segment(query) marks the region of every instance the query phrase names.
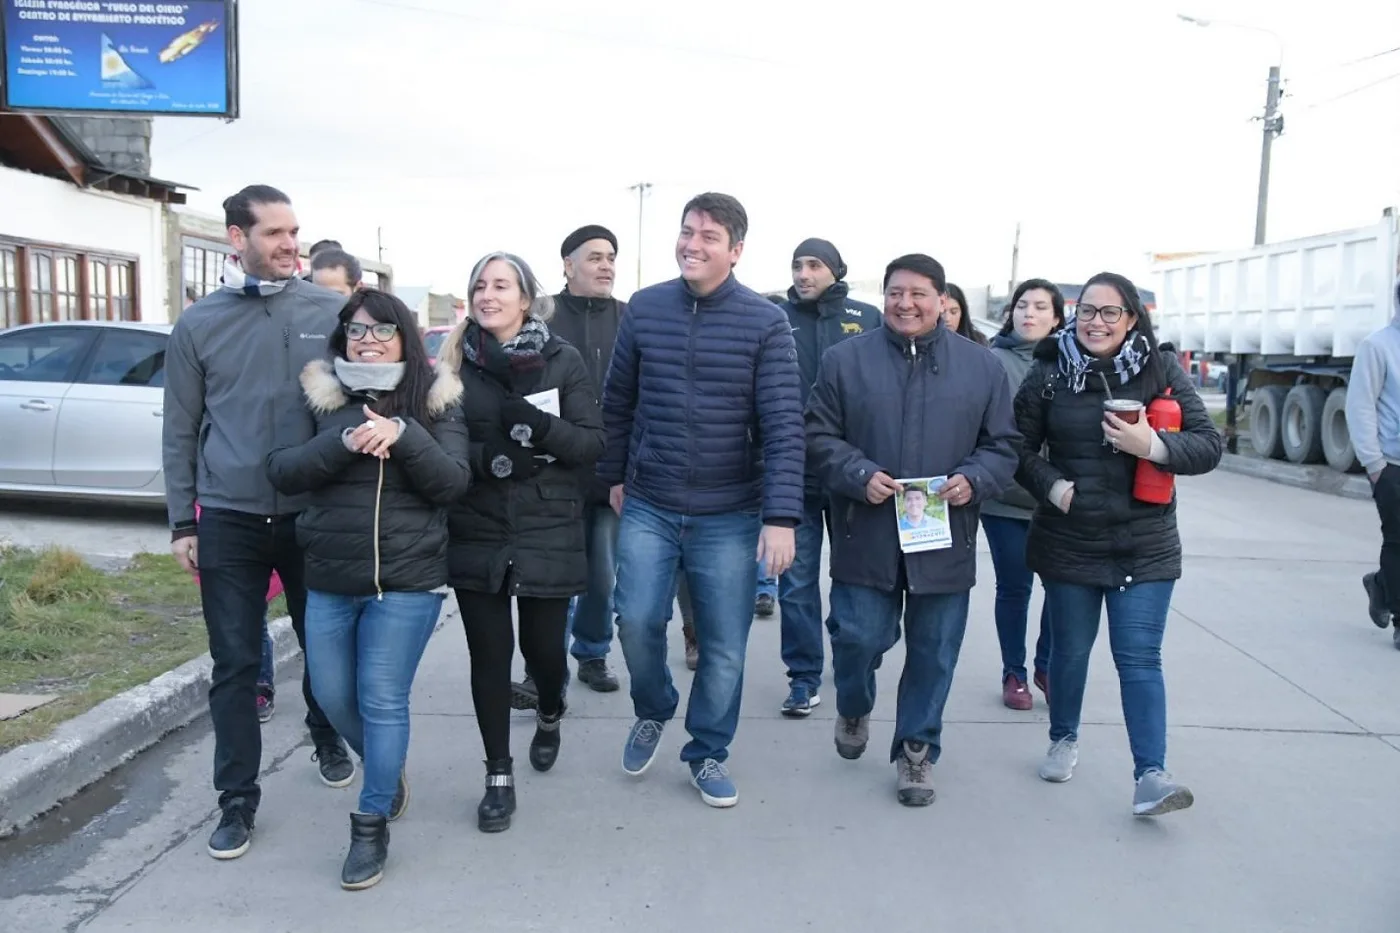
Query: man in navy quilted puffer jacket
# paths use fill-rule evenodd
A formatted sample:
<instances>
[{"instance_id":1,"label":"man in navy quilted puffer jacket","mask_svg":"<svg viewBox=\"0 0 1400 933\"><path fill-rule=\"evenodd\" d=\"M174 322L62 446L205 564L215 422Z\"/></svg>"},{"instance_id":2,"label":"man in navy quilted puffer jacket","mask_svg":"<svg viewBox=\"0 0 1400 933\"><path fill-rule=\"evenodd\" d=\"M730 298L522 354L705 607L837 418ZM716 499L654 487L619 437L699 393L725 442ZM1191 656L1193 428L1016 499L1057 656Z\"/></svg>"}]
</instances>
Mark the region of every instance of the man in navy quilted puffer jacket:
<instances>
[{"instance_id":1,"label":"man in navy quilted puffer jacket","mask_svg":"<svg viewBox=\"0 0 1400 933\"><path fill-rule=\"evenodd\" d=\"M616 602L619 637L630 676L636 720L623 751L623 770L639 776L651 765L665 724L674 716L679 699L668 668L666 631L678 572L684 571L692 599L699 660L685 717L691 740L680 753L705 804L731 807L739 800L725 763L739 717L746 647L753 614L757 556L769 575L778 576L793 562L796 528L803 514L804 435L799 366L789 321L781 308L737 282L732 272L742 253L748 216L732 196L710 193L694 197L684 208L676 255L681 277L634 293L619 331L602 401L608 445L597 469L620 516Z\"/></svg>"}]
</instances>

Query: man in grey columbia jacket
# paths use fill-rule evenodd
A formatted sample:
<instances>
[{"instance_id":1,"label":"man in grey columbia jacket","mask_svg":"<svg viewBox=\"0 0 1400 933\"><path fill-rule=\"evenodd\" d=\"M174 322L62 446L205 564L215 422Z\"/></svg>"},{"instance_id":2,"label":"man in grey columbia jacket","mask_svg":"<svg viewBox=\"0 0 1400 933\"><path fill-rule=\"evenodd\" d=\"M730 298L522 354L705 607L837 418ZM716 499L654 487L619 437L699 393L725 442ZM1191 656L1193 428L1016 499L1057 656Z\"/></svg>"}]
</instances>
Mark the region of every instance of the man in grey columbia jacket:
<instances>
[{"instance_id":1,"label":"man in grey columbia jacket","mask_svg":"<svg viewBox=\"0 0 1400 933\"><path fill-rule=\"evenodd\" d=\"M273 427L277 410L303 404L297 378L308 361L323 358L344 297L296 277L298 225L287 195L267 186L249 186L225 201L226 222L237 257L226 264L221 287L184 311L175 324L167 349L163 436L163 460L174 555L186 570L198 575L213 667L209 701L215 732L215 781L223 816L208 845L211 856L224 860L246 853L258 804L261 742L255 699L266 598L272 571L279 573L297 637L304 644L305 591L302 553L296 544L295 519L304 502L275 492L264 465L273 444ZM305 674L302 693L323 782L338 788L350 783L356 771L339 737L315 701Z\"/></svg>"},{"instance_id":2,"label":"man in grey columbia jacket","mask_svg":"<svg viewBox=\"0 0 1400 933\"><path fill-rule=\"evenodd\" d=\"M1387 628L1400 611L1400 280L1396 280L1394 292L1394 316L1390 324L1367 337L1357 349L1346 395L1346 418L1356 457L1369 476L1380 519L1383 540L1378 572L1369 572L1361 580L1368 596L1370 617L1379 628ZM1395 647L1400 648L1400 626L1394 632Z\"/></svg>"}]
</instances>

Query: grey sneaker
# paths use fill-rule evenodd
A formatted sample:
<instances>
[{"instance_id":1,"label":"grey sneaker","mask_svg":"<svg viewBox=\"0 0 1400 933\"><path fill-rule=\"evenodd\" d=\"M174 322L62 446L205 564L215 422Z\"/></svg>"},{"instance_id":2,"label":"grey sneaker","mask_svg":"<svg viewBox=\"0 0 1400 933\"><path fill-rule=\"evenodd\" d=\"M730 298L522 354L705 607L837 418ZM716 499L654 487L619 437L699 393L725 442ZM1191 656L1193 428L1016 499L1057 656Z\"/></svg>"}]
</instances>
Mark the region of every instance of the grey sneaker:
<instances>
[{"instance_id":1,"label":"grey sneaker","mask_svg":"<svg viewBox=\"0 0 1400 933\"><path fill-rule=\"evenodd\" d=\"M1067 782L1071 779L1078 759L1078 747L1076 739L1067 737L1056 741L1051 744L1039 769L1039 776L1045 781L1057 783Z\"/></svg>"},{"instance_id":2,"label":"grey sneaker","mask_svg":"<svg viewBox=\"0 0 1400 933\"><path fill-rule=\"evenodd\" d=\"M866 748L869 737L869 715L856 718L849 718L838 715L835 721L835 743L839 756L849 760L859 759Z\"/></svg>"},{"instance_id":3,"label":"grey sneaker","mask_svg":"<svg viewBox=\"0 0 1400 933\"><path fill-rule=\"evenodd\" d=\"M919 807L930 805L935 800L935 791L932 778L932 762L930 758L930 748L926 743L905 741L895 762L897 770L897 796L900 803L906 806Z\"/></svg>"},{"instance_id":4,"label":"grey sneaker","mask_svg":"<svg viewBox=\"0 0 1400 933\"><path fill-rule=\"evenodd\" d=\"M1152 770L1147 772L1137 781L1133 804L1133 814L1140 816L1156 816L1190 807L1195 800L1189 788L1174 781L1169 773L1159 770Z\"/></svg>"}]
</instances>

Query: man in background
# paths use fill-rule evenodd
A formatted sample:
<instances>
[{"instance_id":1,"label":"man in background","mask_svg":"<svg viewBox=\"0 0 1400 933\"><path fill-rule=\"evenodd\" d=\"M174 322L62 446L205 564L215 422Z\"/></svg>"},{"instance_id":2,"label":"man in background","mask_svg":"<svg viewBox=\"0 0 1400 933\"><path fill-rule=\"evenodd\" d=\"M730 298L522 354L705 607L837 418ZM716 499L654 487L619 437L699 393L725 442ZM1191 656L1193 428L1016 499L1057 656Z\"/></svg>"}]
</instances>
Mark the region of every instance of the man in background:
<instances>
[{"instance_id":1,"label":"man in background","mask_svg":"<svg viewBox=\"0 0 1400 933\"><path fill-rule=\"evenodd\" d=\"M1396 280L1394 294L1394 316L1390 324L1367 337L1356 350L1346 397L1346 419L1355 454L1370 479L1381 525L1382 541L1378 570L1362 576L1371 621L1381 629L1389 627L1400 612L1400 279ZM1400 650L1400 626L1393 634L1394 645Z\"/></svg>"},{"instance_id":2,"label":"man in background","mask_svg":"<svg viewBox=\"0 0 1400 933\"><path fill-rule=\"evenodd\" d=\"M803 519L796 532L796 553L792 567L782 576L779 589L781 612L781 652L790 683L789 693L780 710L788 718L805 718L821 702L819 692L824 667L823 616L820 580L823 543L830 525L829 499L809 464L804 480ZM845 280L848 269L834 243L820 238L808 238L795 248L791 264L792 285L782 305L791 323L802 380L802 400L805 407L825 352L839 342L882 326L879 308L851 299Z\"/></svg>"},{"instance_id":3,"label":"man in background","mask_svg":"<svg viewBox=\"0 0 1400 933\"><path fill-rule=\"evenodd\" d=\"M362 268L360 262L352 255L338 248L323 248L311 257L311 281L315 284L348 297L362 287Z\"/></svg>"},{"instance_id":4,"label":"man in background","mask_svg":"<svg viewBox=\"0 0 1400 933\"><path fill-rule=\"evenodd\" d=\"M583 357L591 377L596 400L601 404L604 385L626 304L613 298L618 242L611 230L599 225L586 225L570 233L560 245L566 286L555 298L555 314L549 325L553 332L574 346ZM574 601L569 620L570 653L579 662L577 679L597 692L615 692L620 685L607 660L614 634L613 595L616 573L616 552L619 518L610 506L607 486L595 476L586 485L585 521L589 581L587 591ZM513 685L512 705L519 710L537 706L537 689L527 667L525 681Z\"/></svg>"}]
</instances>

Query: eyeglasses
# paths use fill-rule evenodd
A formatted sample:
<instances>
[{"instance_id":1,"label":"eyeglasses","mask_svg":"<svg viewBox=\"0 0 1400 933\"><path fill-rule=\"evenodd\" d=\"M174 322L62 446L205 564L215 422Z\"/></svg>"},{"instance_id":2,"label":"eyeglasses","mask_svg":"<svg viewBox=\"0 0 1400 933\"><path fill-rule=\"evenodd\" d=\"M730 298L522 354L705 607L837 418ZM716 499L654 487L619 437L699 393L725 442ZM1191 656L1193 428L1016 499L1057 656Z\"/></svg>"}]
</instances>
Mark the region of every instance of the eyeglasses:
<instances>
[{"instance_id":1,"label":"eyeglasses","mask_svg":"<svg viewBox=\"0 0 1400 933\"><path fill-rule=\"evenodd\" d=\"M1096 315L1106 324L1112 325L1120 320L1127 309L1120 306L1112 306L1096 307L1091 305L1079 304L1076 309L1076 317L1078 321L1086 323L1093 320Z\"/></svg>"},{"instance_id":2,"label":"eyeglasses","mask_svg":"<svg viewBox=\"0 0 1400 933\"><path fill-rule=\"evenodd\" d=\"M346 335L350 340L363 340L367 334L371 335L375 341L382 343L392 340L398 332L398 325L391 323L378 323L370 325L360 322L352 321L344 324L343 328Z\"/></svg>"}]
</instances>

